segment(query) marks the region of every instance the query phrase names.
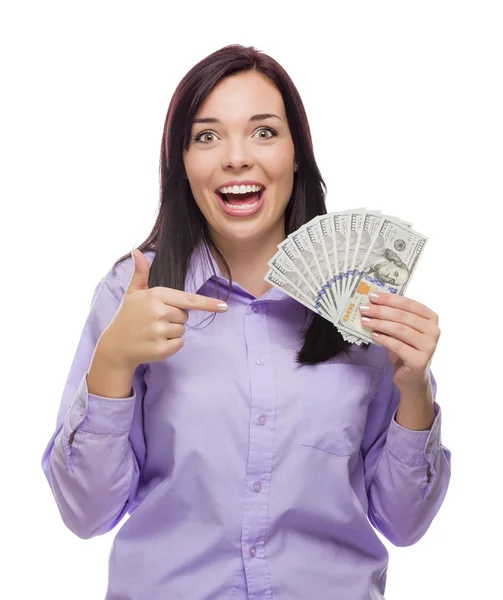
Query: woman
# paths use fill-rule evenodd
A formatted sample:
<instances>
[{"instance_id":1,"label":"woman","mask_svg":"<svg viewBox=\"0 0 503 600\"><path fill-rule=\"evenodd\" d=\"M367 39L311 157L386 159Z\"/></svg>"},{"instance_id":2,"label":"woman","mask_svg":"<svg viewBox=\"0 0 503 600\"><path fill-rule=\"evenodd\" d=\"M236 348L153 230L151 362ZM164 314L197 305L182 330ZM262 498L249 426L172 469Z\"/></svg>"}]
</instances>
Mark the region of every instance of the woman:
<instances>
[{"instance_id":1,"label":"woman","mask_svg":"<svg viewBox=\"0 0 503 600\"><path fill-rule=\"evenodd\" d=\"M98 285L64 391L55 432L44 453L43 466L65 524L82 539L107 533L129 513L116 536L110 558L107 600L265 598L280 600L383 598L389 556L371 524L398 546L413 544L424 535L444 499L450 476L450 453L440 442L440 408L434 401L436 386L428 368L439 336L436 314L411 299L381 295L365 312L381 346L350 347L331 324L263 280L270 259L285 236L325 210L324 184L315 161L307 119L296 87L278 63L252 48L231 45L212 54L195 66L180 83L169 106L162 142L160 168L161 192L159 216L148 239L132 254L122 258Z\"/></svg>"}]
</instances>

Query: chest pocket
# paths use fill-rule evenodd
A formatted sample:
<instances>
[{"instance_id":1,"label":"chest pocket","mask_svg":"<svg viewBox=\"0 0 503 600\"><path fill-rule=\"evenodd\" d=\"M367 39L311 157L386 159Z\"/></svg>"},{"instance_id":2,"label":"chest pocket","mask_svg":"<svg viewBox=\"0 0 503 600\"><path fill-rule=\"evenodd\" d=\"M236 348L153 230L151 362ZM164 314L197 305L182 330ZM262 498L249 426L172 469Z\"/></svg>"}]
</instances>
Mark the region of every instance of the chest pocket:
<instances>
[{"instance_id":1,"label":"chest pocket","mask_svg":"<svg viewBox=\"0 0 503 600\"><path fill-rule=\"evenodd\" d=\"M332 364L328 363L308 367L301 375L301 411L300 436L302 445L324 450L340 456L348 456L360 450L367 420L368 406L377 386L380 371L372 367L343 364Z\"/></svg>"}]
</instances>

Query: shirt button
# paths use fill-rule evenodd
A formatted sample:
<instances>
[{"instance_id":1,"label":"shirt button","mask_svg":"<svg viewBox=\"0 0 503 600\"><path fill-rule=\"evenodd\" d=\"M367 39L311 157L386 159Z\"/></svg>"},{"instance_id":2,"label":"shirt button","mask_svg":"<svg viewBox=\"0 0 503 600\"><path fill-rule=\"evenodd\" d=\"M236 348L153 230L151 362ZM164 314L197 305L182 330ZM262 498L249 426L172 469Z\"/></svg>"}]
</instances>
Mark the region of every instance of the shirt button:
<instances>
[{"instance_id":1,"label":"shirt button","mask_svg":"<svg viewBox=\"0 0 503 600\"><path fill-rule=\"evenodd\" d=\"M255 557L256 555L256 547L252 546L251 548L250 546L249 553L251 557Z\"/></svg>"},{"instance_id":2,"label":"shirt button","mask_svg":"<svg viewBox=\"0 0 503 600\"><path fill-rule=\"evenodd\" d=\"M258 420L260 425L265 425L267 421L265 415L261 415Z\"/></svg>"},{"instance_id":3,"label":"shirt button","mask_svg":"<svg viewBox=\"0 0 503 600\"><path fill-rule=\"evenodd\" d=\"M255 492L259 492L263 489L262 488L260 481L257 481L253 484L253 488Z\"/></svg>"},{"instance_id":4,"label":"shirt button","mask_svg":"<svg viewBox=\"0 0 503 600\"><path fill-rule=\"evenodd\" d=\"M83 403L82 402L79 406L79 412L81 416L84 416L86 411L85 410L85 404Z\"/></svg>"},{"instance_id":5,"label":"shirt button","mask_svg":"<svg viewBox=\"0 0 503 600\"><path fill-rule=\"evenodd\" d=\"M259 311L259 307L256 305L252 305L252 310L254 313L258 313Z\"/></svg>"},{"instance_id":6,"label":"shirt button","mask_svg":"<svg viewBox=\"0 0 503 600\"><path fill-rule=\"evenodd\" d=\"M260 366L264 365L264 360L261 358L260 358L256 360L257 365L261 365Z\"/></svg>"}]
</instances>

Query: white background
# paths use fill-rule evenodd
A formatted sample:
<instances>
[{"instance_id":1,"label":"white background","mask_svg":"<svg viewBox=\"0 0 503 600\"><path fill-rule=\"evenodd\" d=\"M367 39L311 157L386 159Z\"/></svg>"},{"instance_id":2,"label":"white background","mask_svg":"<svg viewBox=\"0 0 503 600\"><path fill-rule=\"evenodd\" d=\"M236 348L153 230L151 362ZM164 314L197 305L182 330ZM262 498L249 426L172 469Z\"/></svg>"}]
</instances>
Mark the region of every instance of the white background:
<instances>
[{"instance_id":1,"label":"white background","mask_svg":"<svg viewBox=\"0 0 503 600\"><path fill-rule=\"evenodd\" d=\"M443 443L452 450L452 479L447 498L426 536L413 547L391 549L386 600L501 598L501 500L497 491L501 474L501 312L503 108L502 77L502 16L499 2L396 1L316 2L301 4L270 2L18 2L0 12L0 38L2 62L1 154L2 404L2 546L4 550L0 595L7 598L97 599L105 596L109 552L115 532L84 542L65 529L39 463L54 428L62 391L91 302L94 288L116 259L143 241L153 225L158 199L158 161L163 122L172 93L181 78L200 59L228 43L255 45L285 66L300 91L310 120L317 160L328 187L328 210L365 206L406 218L431 239L407 294L439 312L442 335L433 365L443 417Z\"/></svg>"}]
</instances>

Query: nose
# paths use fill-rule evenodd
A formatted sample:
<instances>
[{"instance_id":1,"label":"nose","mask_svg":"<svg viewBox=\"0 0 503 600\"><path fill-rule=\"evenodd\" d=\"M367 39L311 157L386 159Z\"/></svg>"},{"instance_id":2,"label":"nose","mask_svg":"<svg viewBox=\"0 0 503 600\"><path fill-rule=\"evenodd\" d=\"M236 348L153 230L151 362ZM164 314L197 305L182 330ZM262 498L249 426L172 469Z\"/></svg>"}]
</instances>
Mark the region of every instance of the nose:
<instances>
[{"instance_id":1,"label":"nose","mask_svg":"<svg viewBox=\"0 0 503 600\"><path fill-rule=\"evenodd\" d=\"M239 170L249 168L253 165L253 159L245 141L243 140L230 140L227 144L222 157L222 167L227 170Z\"/></svg>"}]
</instances>

